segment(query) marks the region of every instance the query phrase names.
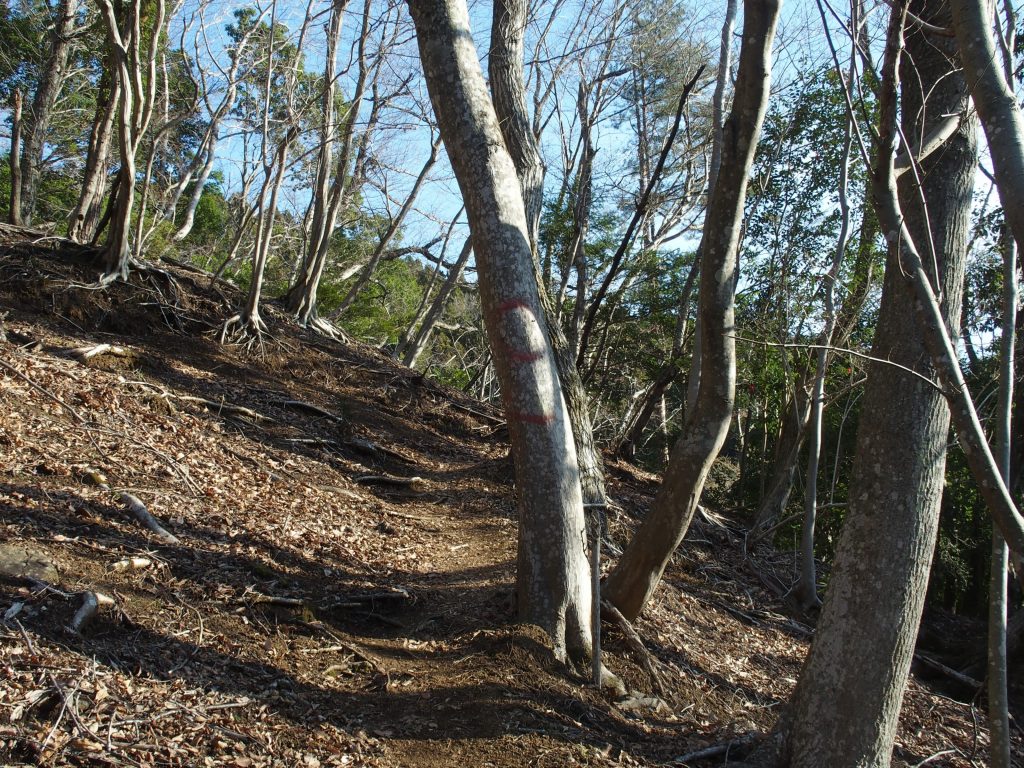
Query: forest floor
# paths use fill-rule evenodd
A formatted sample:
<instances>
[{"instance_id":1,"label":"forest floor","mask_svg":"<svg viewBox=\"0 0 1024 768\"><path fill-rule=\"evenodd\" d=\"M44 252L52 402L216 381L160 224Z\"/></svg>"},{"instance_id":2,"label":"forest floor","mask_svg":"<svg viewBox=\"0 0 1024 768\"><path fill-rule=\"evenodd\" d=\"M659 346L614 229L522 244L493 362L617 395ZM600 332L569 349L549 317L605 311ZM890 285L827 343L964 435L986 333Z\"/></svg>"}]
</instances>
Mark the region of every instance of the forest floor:
<instances>
[{"instance_id":1,"label":"forest floor","mask_svg":"<svg viewBox=\"0 0 1024 768\"><path fill-rule=\"evenodd\" d=\"M0 249L0 436L0 689L0 765L271 766L641 766L722 764L742 753L747 735L771 730L796 681L812 629L791 615L778 591L791 579L791 555L745 554L742 524L712 498L666 575L654 606L635 625L665 685L661 690L615 626L605 626L605 662L631 689L625 698L597 689L553 661L541 631L514 621L515 504L506 433L499 411L402 367L372 347L323 339L299 330L271 306L264 314L272 333L258 350L221 345L218 330L239 297L235 291L175 265L94 291L95 271L58 244L7 240ZM915 664L897 740L895 766L980 766L986 762L987 732L977 691ZM609 459L610 549L622 547L656 490L657 477ZM157 537L126 510L120 492L135 495L178 541ZM977 625L934 623L928 635L984 644ZM69 629L88 591L113 599L77 632ZM679 761L685 754L737 739L738 745L707 760ZM72 350L101 344L123 348L85 361ZM1017 758L1024 759L1020 727L1014 726Z\"/></svg>"}]
</instances>

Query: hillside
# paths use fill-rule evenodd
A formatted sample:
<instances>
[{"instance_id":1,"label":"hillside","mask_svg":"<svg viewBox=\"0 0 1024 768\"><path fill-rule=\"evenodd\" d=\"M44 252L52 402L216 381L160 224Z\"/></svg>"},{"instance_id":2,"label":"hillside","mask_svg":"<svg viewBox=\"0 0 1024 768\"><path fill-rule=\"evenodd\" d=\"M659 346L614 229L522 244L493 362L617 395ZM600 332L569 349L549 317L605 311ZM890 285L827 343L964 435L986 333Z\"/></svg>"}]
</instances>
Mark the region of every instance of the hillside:
<instances>
[{"instance_id":1,"label":"hillside","mask_svg":"<svg viewBox=\"0 0 1024 768\"><path fill-rule=\"evenodd\" d=\"M237 296L193 271L171 264L100 292L89 287L95 272L59 241L32 242L7 236L0 255L0 510L0 661L0 763L7 765L448 766L683 765L680 756L737 739L737 747L685 764L714 765L742 753L752 733L770 731L795 682L811 629L788 615L773 587L772 562L788 580L786 561L746 558L741 525L715 506L691 532L651 610L636 626L653 659L660 685L617 627L606 625L607 663L631 688L624 698L594 689L551 661L539 630L515 623L512 607L516 527L507 438L499 411L403 368L373 348L309 336L268 307L271 335L258 350L220 345L216 335ZM984 764L987 738L975 691L942 677L911 680L894 765L968 766ZM610 462L611 548L621 547L656 489L656 478L627 465ZM177 541L152 533L128 511L119 493L136 496ZM68 628L89 591L113 598L77 633ZM121 349L85 359L72 351L101 344ZM957 624L954 635L977 631Z\"/></svg>"}]
</instances>

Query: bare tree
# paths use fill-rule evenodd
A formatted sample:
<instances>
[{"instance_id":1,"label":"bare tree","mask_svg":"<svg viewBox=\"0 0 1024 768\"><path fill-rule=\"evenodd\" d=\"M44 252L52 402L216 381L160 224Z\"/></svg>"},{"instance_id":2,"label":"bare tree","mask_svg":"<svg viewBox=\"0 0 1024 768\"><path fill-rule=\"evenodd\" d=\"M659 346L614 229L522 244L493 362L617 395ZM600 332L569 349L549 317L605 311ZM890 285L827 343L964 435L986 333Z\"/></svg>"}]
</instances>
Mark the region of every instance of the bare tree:
<instances>
[{"instance_id":1,"label":"bare tree","mask_svg":"<svg viewBox=\"0 0 1024 768\"><path fill-rule=\"evenodd\" d=\"M702 378L695 408L687 415L683 433L673 449L663 482L651 510L606 581L607 598L630 620L638 615L652 595L671 556L683 538L695 512L710 468L724 442L732 418L735 389L734 297L736 260L747 181L767 106L771 66L771 48L781 3L770 0L745 0L743 38L732 110L725 124L721 168L707 214L701 248L700 312L702 324Z\"/></svg>"},{"instance_id":2,"label":"bare tree","mask_svg":"<svg viewBox=\"0 0 1024 768\"><path fill-rule=\"evenodd\" d=\"M9 160L10 175L9 220L11 224L20 225L22 221L21 214L21 174L20 159L21 145L23 96L20 89L15 89L12 96L12 127Z\"/></svg>"},{"instance_id":3,"label":"bare tree","mask_svg":"<svg viewBox=\"0 0 1024 768\"><path fill-rule=\"evenodd\" d=\"M507 152L472 41L467 9L463 0L409 0L425 76L437 120L465 202L470 222L479 278L481 304L512 441L519 511L518 597L521 619L540 625L552 638L556 655L581 660L590 655L592 594L584 546L585 526L575 447L535 277L527 218L513 161Z\"/></svg>"}]
</instances>

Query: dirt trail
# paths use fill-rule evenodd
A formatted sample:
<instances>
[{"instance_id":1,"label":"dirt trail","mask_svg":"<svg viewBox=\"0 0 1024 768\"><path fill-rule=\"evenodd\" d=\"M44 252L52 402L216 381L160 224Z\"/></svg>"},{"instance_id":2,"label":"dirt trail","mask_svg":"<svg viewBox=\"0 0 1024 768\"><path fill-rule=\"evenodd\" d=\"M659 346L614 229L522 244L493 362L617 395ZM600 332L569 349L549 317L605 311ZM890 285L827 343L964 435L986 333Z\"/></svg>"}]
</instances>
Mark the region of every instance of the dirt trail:
<instances>
[{"instance_id":1,"label":"dirt trail","mask_svg":"<svg viewBox=\"0 0 1024 768\"><path fill-rule=\"evenodd\" d=\"M229 289L209 290L199 275L174 268L99 292L84 289L90 272L72 259L16 242L0 248L0 308L7 341L0 341L0 563L18 548L40 567L33 582L15 562L0 579L0 719L0 765L455 766L665 765L683 753L771 727L798 674L807 630L783 614L774 596L745 571L739 532L726 520L701 524L672 570L657 606L638 626L670 686L651 700L651 682L613 629L607 637L608 663L634 691L624 702L592 689L553 662L539 630L514 623L512 586L516 530L506 435L497 411L396 365L374 349L308 337L270 310L273 336L260 351L220 346L213 337L232 297ZM929 765L966 766L983 754L984 734L974 730L971 708L914 683L908 701L897 764L911 764L952 748ZM655 489L655 478L614 462L609 467L613 543L621 545ZM168 544L139 524L116 495L123 490L136 496L180 541ZM87 590L113 598L78 635L67 630ZM83 364L72 350L101 343L121 345L125 356L100 355ZM132 557L150 561L143 568L125 567Z\"/></svg>"}]
</instances>

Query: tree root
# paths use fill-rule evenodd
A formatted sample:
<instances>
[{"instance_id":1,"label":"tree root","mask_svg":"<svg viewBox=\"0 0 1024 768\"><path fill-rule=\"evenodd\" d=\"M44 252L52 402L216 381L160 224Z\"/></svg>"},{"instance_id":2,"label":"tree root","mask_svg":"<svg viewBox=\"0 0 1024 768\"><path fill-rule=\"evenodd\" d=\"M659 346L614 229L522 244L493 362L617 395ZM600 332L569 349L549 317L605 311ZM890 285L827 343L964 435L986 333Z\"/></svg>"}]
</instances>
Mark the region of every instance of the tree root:
<instances>
[{"instance_id":1,"label":"tree root","mask_svg":"<svg viewBox=\"0 0 1024 768\"><path fill-rule=\"evenodd\" d=\"M221 344L234 344L242 346L249 350L256 348L262 351L264 344L264 336L268 335L267 328L258 313L250 313L240 312L226 320L221 331L220 340Z\"/></svg>"},{"instance_id":2,"label":"tree root","mask_svg":"<svg viewBox=\"0 0 1024 768\"><path fill-rule=\"evenodd\" d=\"M170 544L179 544L179 539L164 528L160 523L148 510L141 500L131 494L122 492L119 497L136 519L144 525L164 542Z\"/></svg>"},{"instance_id":3,"label":"tree root","mask_svg":"<svg viewBox=\"0 0 1024 768\"><path fill-rule=\"evenodd\" d=\"M665 695L666 685L657 667L660 663L646 647L633 626L621 613L616 607L606 600L602 600L601 607L603 616L612 621L622 630L630 650L637 656L639 662L650 678L654 692L661 696Z\"/></svg>"},{"instance_id":4,"label":"tree root","mask_svg":"<svg viewBox=\"0 0 1024 768\"><path fill-rule=\"evenodd\" d=\"M80 635L82 631L96 616L101 606L114 605L114 600L110 597L102 593L91 591L85 591L82 596L83 599L82 604L74 616L69 626L70 631L76 635Z\"/></svg>"}]
</instances>

